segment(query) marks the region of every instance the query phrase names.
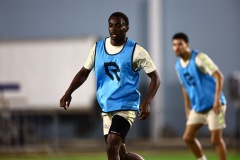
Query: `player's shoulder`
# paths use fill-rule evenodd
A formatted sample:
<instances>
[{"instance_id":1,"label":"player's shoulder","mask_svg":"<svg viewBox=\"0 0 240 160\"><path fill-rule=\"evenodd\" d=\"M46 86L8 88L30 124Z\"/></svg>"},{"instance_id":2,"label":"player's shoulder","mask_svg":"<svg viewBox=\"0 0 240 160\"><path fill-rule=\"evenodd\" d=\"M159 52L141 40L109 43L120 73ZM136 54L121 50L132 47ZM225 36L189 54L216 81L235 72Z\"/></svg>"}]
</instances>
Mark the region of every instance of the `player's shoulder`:
<instances>
[{"instance_id":1,"label":"player's shoulder","mask_svg":"<svg viewBox=\"0 0 240 160\"><path fill-rule=\"evenodd\" d=\"M198 51L197 57L198 56L206 56L207 54L201 51Z\"/></svg>"},{"instance_id":2,"label":"player's shoulder","mask_svg":"<svg viewBox=\"0 0 240 160\"><path fill-rule=\"evenodd\" d=\"M196 59L204 60L209 58L209 57L206 53L202 52L198 52L197 56L196 54Z\"/></svg>"},{"instance_id":3,"label":"player's shoulder","mask_svg":"<svg viewBox=\"0 0 240 160\"><path fill-rule=\"evenodd\" d=\"M138 44L136 44L135 51L140 53L147 54L148 54L148 52L145 48Z\"/></svg>"}]
</instances>

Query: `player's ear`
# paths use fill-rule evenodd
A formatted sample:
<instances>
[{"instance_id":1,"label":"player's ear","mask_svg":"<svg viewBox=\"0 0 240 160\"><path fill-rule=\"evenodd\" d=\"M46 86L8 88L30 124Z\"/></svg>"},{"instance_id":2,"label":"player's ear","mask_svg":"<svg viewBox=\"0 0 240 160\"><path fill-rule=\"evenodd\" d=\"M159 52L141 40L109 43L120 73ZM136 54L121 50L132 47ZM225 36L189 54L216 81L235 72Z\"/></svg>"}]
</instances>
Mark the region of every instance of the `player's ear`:
<instances>
[{"instance_id":1,"label":"player's ear","mask_svg":"<svg viewBox=\"0 0 240 160\"><path fill-rule=\"evenodd\" d=\"M129 26L126 26L126 33L129 29Z\"/></svg>"}]
</instances>

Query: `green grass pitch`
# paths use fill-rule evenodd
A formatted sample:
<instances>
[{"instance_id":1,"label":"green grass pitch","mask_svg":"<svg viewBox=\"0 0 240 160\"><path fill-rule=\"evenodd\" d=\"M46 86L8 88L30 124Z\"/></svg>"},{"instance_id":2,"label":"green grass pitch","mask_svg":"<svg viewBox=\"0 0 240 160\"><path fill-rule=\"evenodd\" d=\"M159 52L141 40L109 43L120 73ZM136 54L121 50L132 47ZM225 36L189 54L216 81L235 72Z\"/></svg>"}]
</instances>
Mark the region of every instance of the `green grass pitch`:
<instances>
[{"instance_id":1,"label":"green grass pitch","mask_svg":"<svg viewBox=\"0 0 240 160\"><path fill-rule=\"evenodd\" d=\"M70 153L64 154L58 153L54 155L41 155L37 154L27 155L9 155L1 156L0 154L0 160L51 160L107 160L106 154L104 153L80 153L68 154ZM160 151L140 151L135 153L137 153L144 157L145 160L192 160L196 159L190 152L185 150L181 151L182 150L176 151L169 151L163 150L165 151L158 150ZM229 151L228 154L228 160L240 160L240 152L238 151ZM206 155L209 160L217 160L217 156L216 156L214 151L205 151Z\"/></svg>"}]
</instances>

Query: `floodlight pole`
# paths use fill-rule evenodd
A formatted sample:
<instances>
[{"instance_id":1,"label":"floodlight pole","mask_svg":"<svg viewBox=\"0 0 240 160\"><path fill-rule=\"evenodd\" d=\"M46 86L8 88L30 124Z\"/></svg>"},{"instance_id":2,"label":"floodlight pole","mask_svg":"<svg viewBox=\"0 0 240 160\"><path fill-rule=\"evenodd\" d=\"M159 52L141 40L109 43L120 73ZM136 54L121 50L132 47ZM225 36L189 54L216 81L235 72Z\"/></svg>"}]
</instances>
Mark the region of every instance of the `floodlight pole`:
<instances>
[{"instance_id":1,"label":"floodlight pole","mask_svg":"<svg viewBox=\"0 0 240 160\"><path fill-rule=\"evenodd\" d=\"M163 25L163 16L162 12L163 0L149 0L147 6L148 6L147 10L148 14L148 27L147 25L148 31L148 47L149 53L155 64L158 72L162 82L163 72L163 40L162 42L163 34L163 29L162 31ZM151 139L154 141L160 138L164 125L164 120L163 91L163 85L162 83L151 105Z\"/></svg>"}]
</instances>

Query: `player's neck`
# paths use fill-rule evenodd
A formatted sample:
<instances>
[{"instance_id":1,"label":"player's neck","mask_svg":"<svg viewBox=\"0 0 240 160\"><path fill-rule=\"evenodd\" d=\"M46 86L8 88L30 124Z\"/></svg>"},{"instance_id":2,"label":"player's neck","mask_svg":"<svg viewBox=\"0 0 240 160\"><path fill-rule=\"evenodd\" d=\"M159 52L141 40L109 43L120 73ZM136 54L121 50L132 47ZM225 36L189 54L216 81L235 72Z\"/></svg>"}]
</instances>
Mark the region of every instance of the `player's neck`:
<instances>
[{"instance_id":1,"label":"player's neck","mask_svg":"<svg viewBox=\"0 0 240 160\"><path fill-rule=\"evenodd\" d=\"M183 61L188 61L190 58L191 54L191 50L189 48L183 55L182 53L181 59L182 57Z\"/></svg>"},{"instance_id":2,"label":"player's neck","mask_svg":"<svg viewBox=\"0 0 240 160\"><path fill-rule=\"evenodd\" d=\"M126 40L126 37L125 37L121 39L118 39L114 40L110 38L110 43L114 46L123 46L121 45L125 44Z\"/></svg>"}]
</instances>

